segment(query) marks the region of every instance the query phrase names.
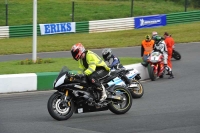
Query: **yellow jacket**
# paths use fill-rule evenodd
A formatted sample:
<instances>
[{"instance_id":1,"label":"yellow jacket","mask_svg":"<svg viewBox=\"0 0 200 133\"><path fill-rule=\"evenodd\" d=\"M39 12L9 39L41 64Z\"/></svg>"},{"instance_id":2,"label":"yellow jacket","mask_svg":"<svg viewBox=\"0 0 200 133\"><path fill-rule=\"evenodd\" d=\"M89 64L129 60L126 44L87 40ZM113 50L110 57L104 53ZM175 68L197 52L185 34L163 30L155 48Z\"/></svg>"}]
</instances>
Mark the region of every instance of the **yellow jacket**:
<instances>
[{"instance_id":1,"label":"yellow jacket","mask_svg":"<svg viewBox=\"0 0 200 133\"><path fill-rule=\"evenodd\" d=\"M86 50L86 54L85 57L86 55L85 59L86 57L85 61L86 59L86 64L84 64L84 59L80 59L79 62L79 68L85 71L83 73L87 75L89 75L93 73L96 69L96 67L103 67L107 70L110 71L110 69L106 64L98 55L93 52L88 50L87 52Z\"/></svg>"}]
</instances>

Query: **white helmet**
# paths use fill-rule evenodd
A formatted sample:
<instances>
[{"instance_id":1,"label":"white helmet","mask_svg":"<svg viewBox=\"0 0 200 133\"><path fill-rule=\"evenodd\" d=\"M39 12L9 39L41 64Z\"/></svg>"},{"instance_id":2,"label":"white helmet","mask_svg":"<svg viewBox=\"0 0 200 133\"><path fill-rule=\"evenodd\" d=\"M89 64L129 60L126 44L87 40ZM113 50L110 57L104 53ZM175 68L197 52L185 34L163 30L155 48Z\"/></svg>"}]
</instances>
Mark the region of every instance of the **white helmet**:
<instances>
[{"instance_id":1,"label":"white helmet","mask_svg":"<svg viewBox=\"0 0 200 133\"><path fill-rule=\"evenodd\" d=\"M152 34L152 36L158 35L159 34L155 31L153 31Z\"/></svg>"},{"instance_id":2,"label":"white helmet","mask_svg":"<svg viewBox=\"0 0 200 133\"><path fill-rule=\"evenodd\" d=\"M106 48L102 50L102 56L105 61L109 61L109 59L110 59L112 54L112 50L110 48Z\"/></svg>"},{"instance_id":3,"label":"white helmet","mask_svg":"<svg viewBox=\"0 0 200 133\"><path fill-rule=\"evenodd\" d=\"M153 31L152 34L152 39L156 39L154 38L159 35L158 34L156 31Z\"/></svg>"}]
</instances>

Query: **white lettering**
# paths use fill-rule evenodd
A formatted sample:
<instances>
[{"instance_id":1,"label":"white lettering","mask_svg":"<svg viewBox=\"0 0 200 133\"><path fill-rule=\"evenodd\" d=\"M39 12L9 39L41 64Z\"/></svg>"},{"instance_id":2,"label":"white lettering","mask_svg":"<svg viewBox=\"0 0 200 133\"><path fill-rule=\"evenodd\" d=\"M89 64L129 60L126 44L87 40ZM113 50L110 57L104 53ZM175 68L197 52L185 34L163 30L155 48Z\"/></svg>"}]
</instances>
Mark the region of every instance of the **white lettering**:
<instances>
[{"instance_id":1,"label":"white lettering","mask_svg":"<svg viewBox=\"0 0 200 133\"><path fill-rule=\"evenodd\" d=\"M154 24L158 24L161 23L161 19L148 20L140 19L140 26L150 25Z\"/></svg>"}]
</instances>

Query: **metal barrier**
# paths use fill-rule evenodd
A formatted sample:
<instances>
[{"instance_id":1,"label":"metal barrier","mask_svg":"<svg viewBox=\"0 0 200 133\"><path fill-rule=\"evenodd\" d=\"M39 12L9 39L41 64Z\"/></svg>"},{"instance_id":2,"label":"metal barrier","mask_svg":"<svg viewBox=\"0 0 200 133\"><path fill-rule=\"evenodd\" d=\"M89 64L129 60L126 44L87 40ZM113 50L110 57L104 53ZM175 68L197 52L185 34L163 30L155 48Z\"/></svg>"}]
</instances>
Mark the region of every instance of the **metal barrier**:
<instances>
[{"instance_id":1,"label":"metal barrier","mask_svg":"<svg viewBox=\"0 0 200 133\"><path fill-rule=\"evenodd\" d=\"M127 30L134 29L134 18L132 17L128 18L124 18L116 19L100 20L94 21L89 21L89 33L104 32L116 31L123 30Z\"/></svg>"},{"instance_id":2,"label":"metal barrier","mask_svg":"<svg viewBox=\"0 0 200 133\"><path fill-rule=\"evenodd\" d=\"M200 21L200 10L196 11L185 12L173 13L165 15L167 16L167 24L171 24L182 23L189 22Z\"/></svg>"},{"instance_id":3,"label":"metal barrier","mask_svg":"<svg viewBox=\"0 0 200 133\"><path fill-rule=\"evenodd\" d=\"M9 26L0 26L0 38L9 38Z\"/></svg>"}]
</instances>

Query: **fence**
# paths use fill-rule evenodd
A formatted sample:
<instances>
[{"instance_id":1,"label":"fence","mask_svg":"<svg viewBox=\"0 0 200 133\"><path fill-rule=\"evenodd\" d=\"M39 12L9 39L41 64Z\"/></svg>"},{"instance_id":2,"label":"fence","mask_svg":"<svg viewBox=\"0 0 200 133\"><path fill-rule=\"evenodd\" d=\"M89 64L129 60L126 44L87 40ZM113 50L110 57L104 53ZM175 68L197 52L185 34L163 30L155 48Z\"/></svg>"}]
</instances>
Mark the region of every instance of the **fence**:
<instances>
[{"instance_id":1,"label":"fence","mask_svg":"<svg viewBox=\"0 0 200 133\"><path fill-rule=\"evenodd\" d=\"M180 12L184 11L184 6L180 4L174 4L174 2L169 2L169 0L160 0L158 5L155 1L151 0L148 2L141 0L136 0L132 3L133 0L76 0L37 0L37 14L38 12L37 18L38 24L48 23L69 22L78 22L96 20L100 20L120 18L124 18L137 16L141 16L157 14L169 13L176 12ZM8 26L23 25L32 25L33 17L33 0L0 0L0 26L5 26L10 25ZM197 10L191 6L188 6L188 11ZM168 9L169 5L172 10ZM153 8L148 8L153 6ZM7 23L5 22L7 18ZM162 10L159 9L162 8Z\"/></svg>"},{"instance_id":2,"label":"fence","mask_svg":"<svg viewBox=\"0 0 200 133\"><path fill-rule=\"evenodd\" d=\"M94 21L76 22L76 33L80 33L85 32L89 33L102 32L117 31L121 30L125 30L134 29L135 24L134 23L134 17L130 17L128 18L114 19L100 20ZM11 37L17 37L32 36L32 30L33 26L31 25L24 25L20 26L9 26L9 30L7 26L4 26L0 27L0 38ZM185 23L186 22L200 21L200 10L198 11L184 12L168 14L166 15L167 17L167 24ZM40 35L40 29L38 24L37 29L37 35ZM65 34L69 34L71 33L67 33Z\"/></svg>"}]
</instances>

